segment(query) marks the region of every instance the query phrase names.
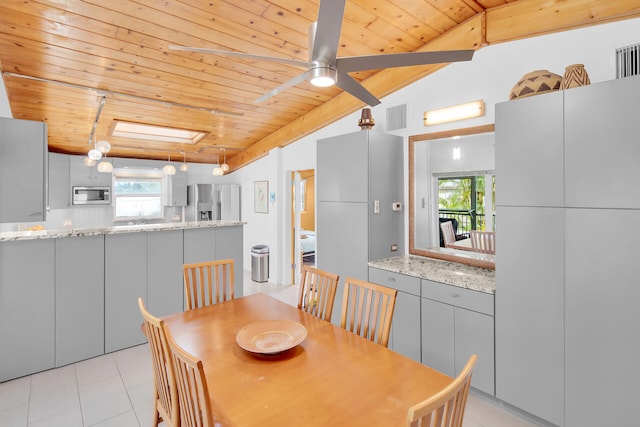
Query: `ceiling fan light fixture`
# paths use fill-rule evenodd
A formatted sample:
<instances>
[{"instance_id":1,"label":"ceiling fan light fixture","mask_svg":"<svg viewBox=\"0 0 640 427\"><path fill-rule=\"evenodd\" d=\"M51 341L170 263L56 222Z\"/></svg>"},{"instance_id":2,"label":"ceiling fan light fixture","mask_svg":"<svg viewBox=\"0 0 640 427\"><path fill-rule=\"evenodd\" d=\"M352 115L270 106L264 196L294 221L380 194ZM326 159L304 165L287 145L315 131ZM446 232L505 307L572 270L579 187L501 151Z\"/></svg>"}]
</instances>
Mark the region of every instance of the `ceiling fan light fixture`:
<instances>
[{"instance_id":1,"label":"ceiling fan light fixture","mask_svg":"<svg viewBox=\"0 0 640 427\"><path fill-rule=\"evenodd\" d=\"M321 66L311 69L312 72L310 80L311 84L317 87L328 87L332 86L336 83L337 79L337 72L334 68Z\"/></svg>"}]
</instances>

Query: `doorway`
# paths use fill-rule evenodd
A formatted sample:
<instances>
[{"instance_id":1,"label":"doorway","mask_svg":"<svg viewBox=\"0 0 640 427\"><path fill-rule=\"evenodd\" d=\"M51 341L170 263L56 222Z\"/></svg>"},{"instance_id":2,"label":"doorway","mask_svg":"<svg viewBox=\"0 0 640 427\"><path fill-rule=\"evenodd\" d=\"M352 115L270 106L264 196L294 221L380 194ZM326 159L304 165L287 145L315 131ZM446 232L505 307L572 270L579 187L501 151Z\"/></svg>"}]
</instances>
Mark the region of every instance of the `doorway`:
<instances>
[{"instance_id":1,"label":"doorway","mask_svg":"<svg viewBox=\"0 0 640 427\"><path fill-rule=\"evenodd\" d=\"M315 266L316 254L315 193L315 169L309 169L292 172L291 181L293 184L291 190L291 196L292 204L291 209L292 227L291 234L292 238L291 245L291 252L292 256L291 263L291 283L298 284L301 272L302 266L307 265Z\"/></svg>"}]
</instances>

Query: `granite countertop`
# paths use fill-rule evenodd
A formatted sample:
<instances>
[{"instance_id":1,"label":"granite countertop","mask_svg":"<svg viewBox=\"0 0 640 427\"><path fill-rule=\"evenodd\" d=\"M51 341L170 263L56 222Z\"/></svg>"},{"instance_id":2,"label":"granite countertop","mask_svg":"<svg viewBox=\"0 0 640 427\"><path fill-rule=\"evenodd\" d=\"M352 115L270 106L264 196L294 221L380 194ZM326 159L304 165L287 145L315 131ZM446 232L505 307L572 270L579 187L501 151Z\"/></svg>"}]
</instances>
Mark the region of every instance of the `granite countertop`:
<instances>
[{"instance_id":1,"label":"granite countertop","mask_svg":"<svg viewBox=\"0 0 640 427\"><path fill-rule=\"evenodd\" d=\"M0 242L7 241L29 240L68 237L91 236L95 235L114 234L181 229L208 228L244 225L247 222L231 220L219 220L215 221L187 222L148 224L141 224L125 225L97 228L75 228L51 230L0 232Z\"/></svg>"},{"instance_id":2,"label":"granite countertop","mask_svg":"<svg viewBox=\"0 0 640 427\"><path fill-rule=\"evenodd\" d=\"M441 260L411 255L388 258L369 262L368 265L372 267L436 282L457 286L477 291L494 294L495 292L495 271Z\"/></svg>"}]
</instances>

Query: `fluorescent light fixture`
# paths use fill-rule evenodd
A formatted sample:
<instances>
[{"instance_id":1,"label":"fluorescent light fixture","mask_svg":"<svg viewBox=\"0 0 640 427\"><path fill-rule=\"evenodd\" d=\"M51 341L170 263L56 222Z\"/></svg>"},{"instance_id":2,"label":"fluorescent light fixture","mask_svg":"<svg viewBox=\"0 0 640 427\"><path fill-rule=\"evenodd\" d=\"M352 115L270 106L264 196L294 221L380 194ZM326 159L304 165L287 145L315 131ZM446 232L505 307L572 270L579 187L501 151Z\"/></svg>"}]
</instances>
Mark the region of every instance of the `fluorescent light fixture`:
<instances>
[{"instance_id":1,"label":"fluorescent light fixture","mask_svg":"<svg viewBox=\"0 0 640 427\"><path fill-rule=\"evenodd\" d=\"M194 144L206 135L206 132L183 129L170 128L159 126L136 123L120 121L116 121L111 131L111 136L120 137L170 143Z\"/></svg>"},{"instance_id":2,"label":"fluorescent light fixture","mask_svg":"<svg viewBox=\"0 0 640 427\"><path fill-rule=\"evenodd\" d=\"M312 69L312 73L310 81L311 84L317 87L328 87L332 86L336 83L337 79L337 73L335 69L327 67L318 67Z\"/></svg>"},{"instance_id":3,"label":"fluorescent light fixture","mask_svg":"<svg viewBox=\"0 0 640 427\"><path fill-rule=\"evenodd\" d=\"M427 126L445 123L472 118L484 116L485 112L485 103L481 100L430 111L424 113L424 125Z\"/></svg>"}]
</instances>

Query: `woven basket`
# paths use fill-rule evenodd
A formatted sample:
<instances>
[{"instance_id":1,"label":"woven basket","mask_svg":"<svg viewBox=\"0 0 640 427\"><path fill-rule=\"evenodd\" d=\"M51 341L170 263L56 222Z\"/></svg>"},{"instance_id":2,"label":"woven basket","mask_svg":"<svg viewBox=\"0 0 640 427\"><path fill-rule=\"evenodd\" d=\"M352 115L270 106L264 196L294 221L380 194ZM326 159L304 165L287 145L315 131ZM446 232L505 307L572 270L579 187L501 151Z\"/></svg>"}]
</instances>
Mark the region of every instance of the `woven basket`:
<instances>
[{"instance_id":1,"label":"woven basket","mask_svg":"<svg viewBox=\"0 0 640 427\"><path fill-rule=\"evenodd\" d=\"M560 89L567 89L581 86L590 85L590 79L586 70L585 69L583 64L574 64L566 67Z\"/></svg>"},{"instance_id":2,"label":"woven basket","mask_svg":"<svg viewBox=\"0 0 640 427\"><path fill-rule=\"evenodd\" d=\"M510 95L511 100L559 90L562 82L562 77L559 75L546 70L537 70L526 74L520 79L512 89Z\"/></svg>"}]
</instances>

